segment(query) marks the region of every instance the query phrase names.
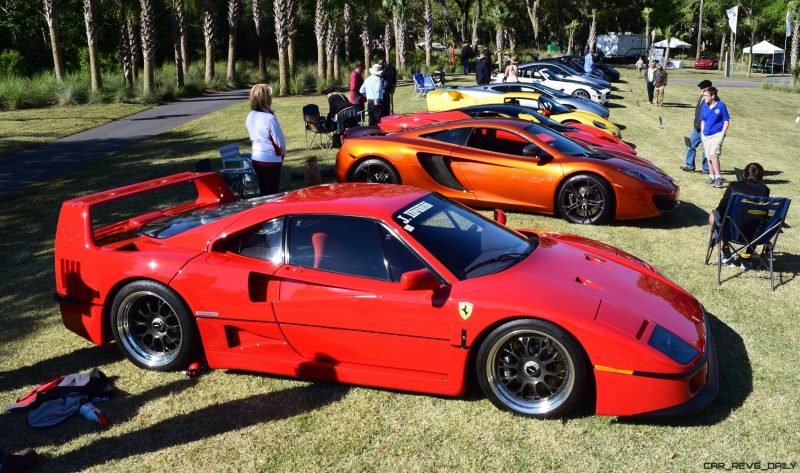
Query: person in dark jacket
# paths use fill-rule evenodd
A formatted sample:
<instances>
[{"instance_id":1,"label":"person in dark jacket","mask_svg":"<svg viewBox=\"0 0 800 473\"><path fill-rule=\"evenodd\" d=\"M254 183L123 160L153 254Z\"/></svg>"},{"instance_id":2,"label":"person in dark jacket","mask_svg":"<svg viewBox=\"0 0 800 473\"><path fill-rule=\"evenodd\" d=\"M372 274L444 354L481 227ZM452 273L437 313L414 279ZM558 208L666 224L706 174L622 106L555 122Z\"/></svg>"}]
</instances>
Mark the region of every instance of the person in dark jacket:
<instances>
[{"instance_id":1,"label":"person in dark jacket","mask_svg":"<svg viewBox=\"0 0 800 473\"><path fill-rule=\"evenodd\" d=\"M381 104L381 117L389 115L393 113L393 96L396 88L397 78L397 72L395 66L391 62L387 63L383 58L378 62L382 65L383 69L382 77L384 85L384 89L383 100Z\"/></svg>"},{"instance_id":2,"label":"person in dark jacket","mask_svg":"<svg viewBox=\"0 0 800 473\"><path fill-rule=\"evenodd\" d=\"M681 170L688 172L695 172L695 166L696 148L702 144L700 129L700 113L705 102L703 98L703 92L714 84L708 80L702 80L697 86L699 90L699 96L695 111L693 129L688 141L684 165L681 166ZM704 173L708 173L708 160L703 149L702 160L702 168Z\"/></svg>"},{"instance_id":3,"label":"person in dark jacket","mask_svg":"<svg viewBox=\"0 0 800 473\"><path fill-rule=\"evenodd\" d=\"M471 45L468 43L464 43L461 50L461 59L463 67L463 74L468 75L470 71L470 62L474 54Z\"/></svg>"},{"instance_id":4,"label":"person in dark jacket","mask_svg":"<svg viewBox=\"0 0 800 473\"><path fill-rule=\"evenodd\" d=\"M667 84L667 73L662 64L656 62L656 70L653 77L654 96L653 97L654 104L657 106L663 106L664 96L664 91Z\"/></svg>"},{"instance_id":5,"label":"person in dark jacket","mask_svg":"<svg viewBox=\"0 0 800 473\"><path fill-rule=\"evenodd\" d=\"M761 197L769 197L770 189L762 182L764 171L762 166L758 163L748 163L743 172L742 180L731 183L727 188L716 209L713 210L709 216L709 223L714 229L721 225L723 215L733 194L740 194ZM763 216L753 214L752 218L739 219L738 223L743 233L750 238L758 231L758 227ZM741 265L746 269L752 269L753 265L750 259L751 254L746 252L739 255ZM723 240L722 252L729 265L736 265L731 259L731 251Z\"/></svg>"},{"instance_id":6,"label":"person in dark jacket","mask_svg":"<svg viewBox=\"0 0 800 473\"><path fill-rule=\"evenodd\" d=\"M489 61L489 51L485 48L481 53L479 59L476 64L476 83L479 85L485 85L490 83L491 75L491 65Z\"/></svg>"}]
</instances>

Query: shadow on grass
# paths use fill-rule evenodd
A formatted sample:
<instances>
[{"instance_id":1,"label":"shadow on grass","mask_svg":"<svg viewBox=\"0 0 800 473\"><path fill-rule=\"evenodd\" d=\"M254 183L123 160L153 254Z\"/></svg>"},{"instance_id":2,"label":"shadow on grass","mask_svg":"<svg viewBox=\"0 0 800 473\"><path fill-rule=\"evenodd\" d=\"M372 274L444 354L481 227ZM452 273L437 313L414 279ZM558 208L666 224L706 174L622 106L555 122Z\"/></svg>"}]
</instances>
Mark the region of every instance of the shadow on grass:
<instances>
[{"instance_id":1,"label":"shadow on grass","mask_svg":"<svg viewBox=\"0 0 800 473\"><path fill-rule=\"evenodd\" d=\"M286 389L281 391L259 394L198 409L186 414L171 417L149 426L114 437L105 436L81 448L56 457L43 459L41 463L56 471L79 471L111 461L154 452L223 434L236 431L259 424L286 419L321 408L342 399L350 389L346 386L321 383L313 383L305 386ZM168 394L161 387L149 395Z\"/></svg>"},{"instance_id":2,"label":"shadow on grass","mask_svg":"<svg viewBox=\"0 0 800 473\"><path fill-rule=\"evenodd\" d=\"M695 108L695 106L694 105L679 103L665 103L661 106L671 108L679 108L683 109L690 108Z\"/></svg>"},{"instance_id":3,"label":"shadow on grass","mask_svg":"<svg viewBox=\"0 0 800 473\"><path fill-rule=\"evenodd\" d=\"M118 348L112 344L101 346L93 346L79 349L67 354L43 360L31 365L18 368L0 373L0 392L15 390L34 386L61 375L85 371L95 367L99 367L122 360L122 356ZM20 391L17 398L26 393ZM72 332L65 332L68 337Z\"/></svg>"},{"instance_id":4,"label":"shadow on grass","mask_svg":"<svg viewBox=\"0 0 800 473\"><path fill-rule=\"evenodd\" d=\"M775 281L775 287L776 291L782 286L786 285L800 275L800 256L788 253L784 253L776 251L773 256L773 266ZM723 267L721 275L721 283L743 277L756 281L763 278L764 284L769 284L768 260L762 259L764 266L754 270L745 270L738 268L729 268ZM716 261L712 258L712 265Z\"/></svg>"},{"instance_id":5,"label":"shadow on grass","mask_svg":"<svg viewBox=\"0 0 800 473\"><path fill-rule=\"evenodd\" d=\"M717 424L728 418L734 410L742 406L753 390L753 373L746 345L740 335L719 319L709 313L709 319L718 357L719 375L719 392L716 398L704 409L698 413L676 418L651 419L621 418L616 421L622 424L637 424L696 427L707 426Z\"/></svg>"},{"instance_id":6,"label":"shadow on grass","mask_svg":"<svg viewBox=\"0 0 800 473\"><path fill-rule=\"evenodd\" d=\"M618 108L627 108L626 106L621 104L622 103L616 103L608 102L610 103L606 103L604 106L609 109Z\"/></svg>"},{"instance_id":7,"label":"shadow on grass","mask_svg":"<svg viewBox=\"0 0 800 473\"><path fill-rule=\"evenodd\" d=\"M708 217L709 213L691 202L682 201L678 208L666 214L648 219L615 221L610 224L612 226L619 226L658 229L673 229L704 226L708 226Z\"/></svg>"}]
</instances>

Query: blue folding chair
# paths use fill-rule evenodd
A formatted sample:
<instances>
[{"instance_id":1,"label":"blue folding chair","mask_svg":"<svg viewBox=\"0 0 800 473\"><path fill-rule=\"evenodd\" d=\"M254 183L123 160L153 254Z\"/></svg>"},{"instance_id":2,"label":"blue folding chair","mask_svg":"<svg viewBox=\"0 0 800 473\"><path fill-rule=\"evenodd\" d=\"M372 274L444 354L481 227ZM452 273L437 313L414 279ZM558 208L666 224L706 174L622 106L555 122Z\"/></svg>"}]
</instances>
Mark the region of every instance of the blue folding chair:
<instances>
[{"instance_id":1,"label":"blue folding chair","mask_svg":"<svg viewBox=\"0 0 800 473\"><path fill-rule=\"evenodd\" d=\"M435 89L436 87L433 82L432 78L428 75L424 75L421 73L414 73L413 76L415 89L414 90L416 94L416 98L420 98L424 97L430 91Z\"/></svg>"},{"instance_id":2,"label":"blue folding chair","mask_svg":"<svg viewBox=\"0 0 800 473\"><path fill-rule=\"evenodd\" d=\"M757 247L763 246L756 269L762 268L770 271L771 289L775 290L773 265L775 245L783 227L791 200L787 198L772 198L733 194L730 199L721 220L712 227L705 263L708 264L715 248L717 249L717 282L721 285L721 267L747 253L754 259ZM730 256L723 255L723 243L730 249Z\"/></svg>"}]
</instances>

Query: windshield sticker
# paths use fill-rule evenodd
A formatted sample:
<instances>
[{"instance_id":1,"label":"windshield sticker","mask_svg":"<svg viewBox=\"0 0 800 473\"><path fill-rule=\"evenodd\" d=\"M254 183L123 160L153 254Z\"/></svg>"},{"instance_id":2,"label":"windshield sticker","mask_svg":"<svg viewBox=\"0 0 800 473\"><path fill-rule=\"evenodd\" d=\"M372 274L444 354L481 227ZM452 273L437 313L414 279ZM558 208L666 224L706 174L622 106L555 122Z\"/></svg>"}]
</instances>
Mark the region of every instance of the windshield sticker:
<instances>
[{"instance_id":1,"label":"windshield sticker","mask_svg":"<svg viewBox=\"0 0 800 473\"><path fill-rule=\"evenodd\" d=\"M410 223L416 218L421 215L425 212L433 207L433 205L425 201L421 201L408 209L397 215L396 219L404 224L404 229L410 232L413 232L414 228Z\"/></svg>"}]
</instances>

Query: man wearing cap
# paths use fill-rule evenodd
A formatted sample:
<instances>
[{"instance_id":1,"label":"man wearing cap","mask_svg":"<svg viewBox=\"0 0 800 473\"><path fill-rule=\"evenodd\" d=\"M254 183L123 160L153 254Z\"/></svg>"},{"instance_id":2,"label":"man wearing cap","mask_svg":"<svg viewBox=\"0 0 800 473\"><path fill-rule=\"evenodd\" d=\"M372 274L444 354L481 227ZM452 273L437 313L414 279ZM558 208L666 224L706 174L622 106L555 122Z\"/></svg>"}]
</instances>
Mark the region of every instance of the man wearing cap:
<instances>
[{"instance_id":1,"label":"man wearing cap","mask_svg":"<svg viewBox=\"0 0 800 473\"><path fill-rule=\"evenodd\" d=\"M376 126L380 120L381 116L381 105L383 98L383 81L381 77L383 70L380 64L375 63L369 70L370 76L365 80L360 89L360 93L366 97L367 101L367 110L370 126Z\"/></svg>"},{"instance_id":2,"label":"man wearing cap","mask_svg":"<svg viewBox=\"0 0 800 473\"><path fill-rule=\"evenodd\" d=\"M702 144L700 129L700 115L705 101L703 97L705 90L712 86L712 82L708 80L702 80L697 86L699 90L699 97L696 105L693 128L690 136L688 140L685 160L685 164L681 166L681 170L688 172L695 172L695 166L696 148ZM702 160L702 169L704 173L708 173L708 161L704 150L703 149Z\"/></svg>"},{"instance_id":3,"label":"man wearing cap","mask_svg":"<svg viewBox=\"0 0 800 473\"><path fill-rule=\"evenodd\" d=\"M480 57L476 64L476 81L478 85L485 85L490 83L490 64L488 59L489 55L488 49L484 49L480 54Z\"/></svg>"}]
</instances>

